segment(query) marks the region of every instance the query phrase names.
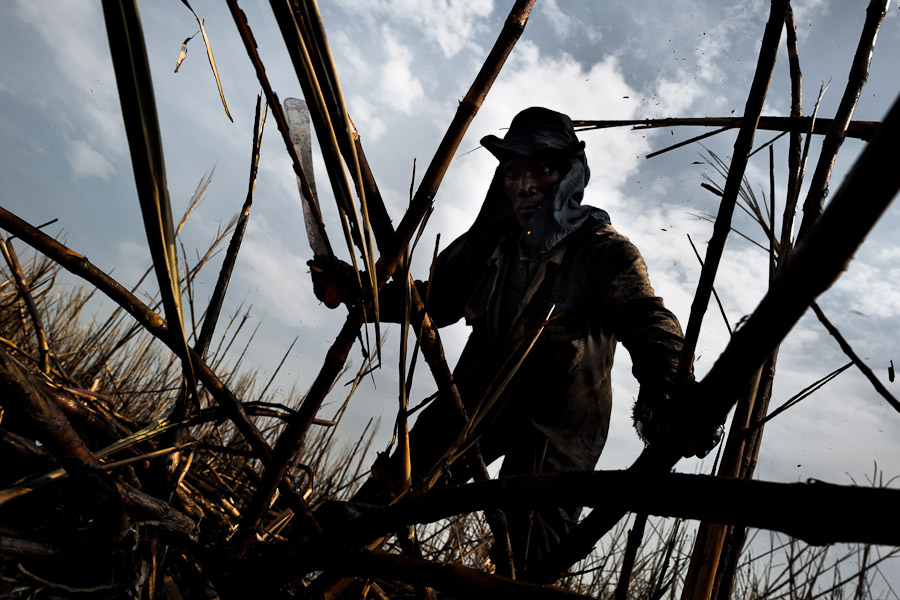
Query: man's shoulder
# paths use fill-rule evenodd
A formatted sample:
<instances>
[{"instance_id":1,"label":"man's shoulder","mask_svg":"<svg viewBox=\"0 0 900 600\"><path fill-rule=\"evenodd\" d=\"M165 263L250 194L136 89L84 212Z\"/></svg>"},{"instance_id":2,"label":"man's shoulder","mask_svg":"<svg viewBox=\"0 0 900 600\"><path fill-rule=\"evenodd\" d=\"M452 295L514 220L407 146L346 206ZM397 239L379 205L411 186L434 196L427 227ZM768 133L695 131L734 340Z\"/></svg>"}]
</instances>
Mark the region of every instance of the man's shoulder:
<instances>
[{"instance_id":1,"label":"man's shoulder","mask_svg":"<svg viewBox=\"0 0 900 600\"><path fill-rule=\"evenodd\" d=\"M581 242L586 249L601 250L608 250L613 248L622 247L634 248L634 244L624 235L617 230L609 223L600 223L591 227L587 235L583 236Z\"/></svg>"},{"instance_id":2,"label":"man's shoulder","mask_svg":"<svg viewBox=\"0 0 900 600\"><path fill-rule=\"evenodd\" d=\"M581 235L578 240L574 240L568 252L570 268L582 272L586 269L604 273L612 269L624 268L642 259L639 250L627 237L619 232L611 225L607 223L600 223L592 226Z\"/></svg>"}]
</instances>

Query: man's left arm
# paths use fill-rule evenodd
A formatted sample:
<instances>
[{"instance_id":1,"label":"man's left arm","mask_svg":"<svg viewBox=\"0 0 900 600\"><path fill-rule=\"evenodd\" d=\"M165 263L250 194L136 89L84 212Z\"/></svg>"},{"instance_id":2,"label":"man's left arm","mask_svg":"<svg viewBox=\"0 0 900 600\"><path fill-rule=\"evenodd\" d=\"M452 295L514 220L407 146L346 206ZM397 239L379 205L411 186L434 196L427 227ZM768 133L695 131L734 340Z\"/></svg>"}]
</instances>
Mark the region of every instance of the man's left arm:
<instances>
[{"instance_id":1,"label":"man's left arm","mask_svg":"<svg viewBox=\"0 0 900 600\"><path fill-rule=\"evenodd\" d=\"M633 409L635 427L643 441L649 445L656 442L674 420L679 409L676 399L688 399L693 376L678 374L679 360L683 345L683 334L676 316L665 307L662 298L656 296L650 283L646 265L637 248L622 237L616 245L613 275L607 285L609 306L611 307L613 329L616 336L628 350L633 364L632 372L640 385L640 391ZM721 426L717 426L702 440L692 448L688 455L706 455L721 439Z\"/></svg>"}]
</instances>

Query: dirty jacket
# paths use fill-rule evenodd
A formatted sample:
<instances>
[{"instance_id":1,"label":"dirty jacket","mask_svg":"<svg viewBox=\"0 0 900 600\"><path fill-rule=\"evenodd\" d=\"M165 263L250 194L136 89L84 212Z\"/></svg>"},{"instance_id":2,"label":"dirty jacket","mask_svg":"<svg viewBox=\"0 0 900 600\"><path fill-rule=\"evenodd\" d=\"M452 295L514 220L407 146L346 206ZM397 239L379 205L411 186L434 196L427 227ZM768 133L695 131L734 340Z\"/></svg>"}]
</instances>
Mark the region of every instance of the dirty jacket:
<instances>
[{"instance_id":1,"label":"dirty jacket","mask_svg":"<svg viewBox=\"0 0 900 600\"><path fill-rule=\"evenodd\" d=\"M589 223L532 266L532 276L518 306L511 309L506 299L510 269L518 268L517 230L503 236L488 254L481 243L472 243L470 232L460 237L438 256L427 311L438 327L464 320L473 329L453 374L470 415L482 399L492 396L519 360L525 357L480 428L486 462L528 440L545 440L543 471L593 470L607 438L611 408L611 372L617 340L622 342L631 355L634 374L644 393L666 393L675 374L683 336L677 320L651 288L645 263L636 247L607 223Z\"/></svg>"}]
</instances>

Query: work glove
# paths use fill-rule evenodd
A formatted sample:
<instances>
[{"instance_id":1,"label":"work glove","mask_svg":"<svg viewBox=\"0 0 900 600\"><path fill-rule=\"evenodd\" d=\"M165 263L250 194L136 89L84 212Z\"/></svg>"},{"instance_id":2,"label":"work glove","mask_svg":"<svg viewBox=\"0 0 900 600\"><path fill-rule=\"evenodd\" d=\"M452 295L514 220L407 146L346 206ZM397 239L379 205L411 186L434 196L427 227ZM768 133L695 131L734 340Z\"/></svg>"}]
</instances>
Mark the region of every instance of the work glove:
<instances>
[{"instance_id":1,"label":"work glove","mask_svg":"<svg viewBox=\"0 0 900 600\"><path fill-rule=\"evenodd\" d=\"M355 304L354 298L358 298L359 294L353 294L350 290L358 289L356 277L352 266L335 258L321 254L316 254L313 259L306 263L309 267L315 296L329 308L333 309L339 306L342 302L351 305Z\"/></svg>"},{"instance_id":2,"label":"work glove","mask_svg":"<svg viewBox=\"0 0 900 600\"><path fill-rule=\"evenodd\" d=\"M642 386L637 400L634 405L632 413L635 429L646 446L654 445L660 441L674 422L680 410L684 408L683 402L693 397L693 389L697 384L692 380L680 386L670 385L661 389ZM708 427L684 454L685 458L694 457L703 458L719 444L724 434L724 425L719 422Z\"/></svg>"}]
</instances>

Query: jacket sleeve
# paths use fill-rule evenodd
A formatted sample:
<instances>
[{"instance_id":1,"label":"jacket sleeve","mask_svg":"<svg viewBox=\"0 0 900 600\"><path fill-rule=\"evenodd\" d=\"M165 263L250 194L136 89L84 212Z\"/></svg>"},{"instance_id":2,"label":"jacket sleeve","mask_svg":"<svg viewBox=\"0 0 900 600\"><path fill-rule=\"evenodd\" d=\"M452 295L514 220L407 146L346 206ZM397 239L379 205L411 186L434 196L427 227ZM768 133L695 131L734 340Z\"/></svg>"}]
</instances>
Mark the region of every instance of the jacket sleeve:
<instances>
[{"instance_id":1,"label":"jacket sleeve","mask_svg":"<svg viewBox=\"0 0 900 600\"><path fill-rule=\"evenodd\" d=\"M439 327L450 325L462 318L470 284L470 274L474 268L468 262L470 252L464 234L440 253L436 259L430 294L427 293L427 281L415 281L422 301L427 301L426 310L434 323ZM383 286L379 297L380 319L386 322L400 322L403 318L405 286L395 278Z\"/></svg>"},{"instance_id":2,"label":"jacket sleeve","mask_svg":"<svg viewBox=\"0 0 900 600\"><path fill-rule=\"evenodd\" d=\"M609 236L611 264L606 290L606 305L609 309L614 333L628 350L633 361L633 374L640 384L640 391L632 413L636 430L645 443L652 444L659 440L672 422L678 410L677 402L685 400L683 385L690 385L693 381L692 375L682 382L678 376L678 365L683 346L683 334L677 319L664 305L662 299L655 295L649 281L646 265L636 247L614 231ZM713 423L707 432L688 449L685 456L705 456L723 437L722 423Z\"/></svg>"},{"instance_id":3,"label":"jacket sleeve","mask_svg":"<svg viewBox=\"0 0 900 600\"><path fill-rule=\"evenodd\" d=\"M608 226L599 232L604 249L602 261L603 269L601 296L603 311L607 318L607 325L628 350L633 362L633 374L640 384L642 396L667 396L674 383L680 354L683 344L683 335L679 322L673 313L666 309L661 298L656 296L649 280L646 264L635 246Z\"/></svg>"}]
</instances>

